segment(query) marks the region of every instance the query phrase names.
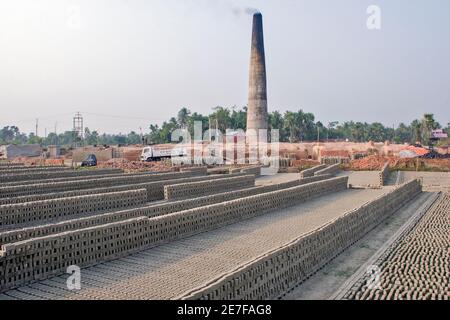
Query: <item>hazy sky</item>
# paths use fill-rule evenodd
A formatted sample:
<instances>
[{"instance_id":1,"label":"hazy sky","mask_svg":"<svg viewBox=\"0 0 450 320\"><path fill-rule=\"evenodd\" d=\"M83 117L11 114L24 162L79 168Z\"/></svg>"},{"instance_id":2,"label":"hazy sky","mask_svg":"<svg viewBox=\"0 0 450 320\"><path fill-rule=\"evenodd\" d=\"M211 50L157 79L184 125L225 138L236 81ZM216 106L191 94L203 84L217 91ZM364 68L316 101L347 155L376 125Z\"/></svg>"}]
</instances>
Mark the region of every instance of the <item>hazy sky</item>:
<instances>
[{"instance_id":1,"label":"hazy sky","mask_svg":"<svg viewBox=\"0 0 450 320\"><path fill-rule=\"evenodd\" d=\"M257 8L263 12L267 66L269 111L303 110L311 112L322 122L350 120L371 122L378 121L390 126L418 118L425 112L432 112L441 123L450 122L450 1L446 0L258 0L85 0L0 0L0 127L15 124L27 132L34 131L35 118L39 118L39 134L44 136L44 128L53 132L56 121L58 132L70 129L73 113L81 110L86 126L104 132L122 132L147 130L149 123L162 123L184 106L199 113L209 113L214 106L246 106L251 32L251 16L246 8ZM381 7L381 30L368 30L366 8L373 4Z\"/></svg>"}]
</instances>

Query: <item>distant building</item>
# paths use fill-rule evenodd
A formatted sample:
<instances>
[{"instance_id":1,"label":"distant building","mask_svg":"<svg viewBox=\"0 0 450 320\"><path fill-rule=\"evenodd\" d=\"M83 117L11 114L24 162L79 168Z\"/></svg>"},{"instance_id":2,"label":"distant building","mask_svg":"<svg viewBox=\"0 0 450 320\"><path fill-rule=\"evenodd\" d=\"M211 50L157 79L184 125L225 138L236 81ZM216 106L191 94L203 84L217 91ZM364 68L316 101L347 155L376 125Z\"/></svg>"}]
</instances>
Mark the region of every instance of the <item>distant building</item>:
<instances>
[{"instance_id":1,"label":"distant building","mask_svg":"<svg viewBox=\"0 0 450 320\"><path fill-rule=\"evenodd\" d=\"M18 157L31 157L40 156L42 153L42 149L40 145L35 144L33 145L4 145L0 146L0 159L12 159Z\"/></svg>"},{"instance_id":2,"label":"distant building","mask_svg":"<svg viewBox=\"0 0 450 320\"><path fill-rule=\"evenodd\" d=\"M437 130L433 130L431 134L432 138L438 139L443 138L447 138L448 136L449 135L442 130L444 129L435 129Z\"/></svg>"},{"instance_id":3,"label":"distant building","mask_svg":"<svg viewBox=\"0 0 450 320\"><path fill-rule=\"evenodd\" d=\"M51 159L52 158L56 158L60 156L61 154L61 147L58 145L49 145L48 148L48 153Z\"/></svg>"}]
</instances>

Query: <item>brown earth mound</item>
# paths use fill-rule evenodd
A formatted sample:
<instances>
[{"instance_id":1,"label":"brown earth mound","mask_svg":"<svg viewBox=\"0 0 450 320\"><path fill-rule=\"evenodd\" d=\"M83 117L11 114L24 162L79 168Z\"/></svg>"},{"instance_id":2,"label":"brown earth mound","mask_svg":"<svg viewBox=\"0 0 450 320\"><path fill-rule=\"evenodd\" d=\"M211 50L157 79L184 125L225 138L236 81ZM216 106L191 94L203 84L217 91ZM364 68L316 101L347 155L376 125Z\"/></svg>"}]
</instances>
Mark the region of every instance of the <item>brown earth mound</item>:
<instances>
[{"instance_id":1,"label":"brown earth mound","mask_svg":"<svg viewBox=\"0 0 450 320\"><path fill-rule=\"evenodd\" d=\"M170 161L146 162L135 161L131 161L121 158L116 158L104 162L100 162L97 167L100 168L117 168L122 169L126 172L153 171L151 172L169 172L173 170L172 165L171 167Z\"/></svg>"}]
</instances>

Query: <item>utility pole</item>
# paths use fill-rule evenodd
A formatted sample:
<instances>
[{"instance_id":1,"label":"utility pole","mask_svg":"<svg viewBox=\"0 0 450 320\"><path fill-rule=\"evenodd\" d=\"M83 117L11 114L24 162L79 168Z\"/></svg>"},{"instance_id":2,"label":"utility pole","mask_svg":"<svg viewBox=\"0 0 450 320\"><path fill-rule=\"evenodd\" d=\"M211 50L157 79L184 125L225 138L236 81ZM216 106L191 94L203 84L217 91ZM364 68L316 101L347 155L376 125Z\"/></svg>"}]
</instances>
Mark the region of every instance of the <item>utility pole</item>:
<instances>
[{"instance_id":1,"label":"utility pole","mask_svg":"<svg viewBox=\"0 0 450 320\"><path fill-rule=\"evenodd\" d=\"M35 132L35 136L38 137L38 123L39 119L37 117L36 119Z\"/></svg>"},{"instance_id":2,"label":"utility pole","mask_svg":"<svg viewBox=\"0 0 450 320\"><path fill-rule=\"evenodd\" d=\"M142 127L139 127L140 131L140 136L142 145L144 146L144 139L143 134Z\"/></svg>"},{"instance_id":3,"label":"utility pole","mask_svg":"<svg viewBox=\"0 0 450 320\"><path fill-rule=\"evenodd\" d=\"M208 129L209 133L209 142L211 142L211 119L209 115L208 118L208 127L209 131Z\"/></svg>"},{"instance_id":4,"label":"utility pole","mask_svg":"<svg viewBox=\"0 0 450 320\"><path fill-rule=\"evenodd\" d=\"M58 140L57 133L57 122L55 122L54 129L55 139L54 144L57 145L57 138Z\"/></svg>"}]
</instances>

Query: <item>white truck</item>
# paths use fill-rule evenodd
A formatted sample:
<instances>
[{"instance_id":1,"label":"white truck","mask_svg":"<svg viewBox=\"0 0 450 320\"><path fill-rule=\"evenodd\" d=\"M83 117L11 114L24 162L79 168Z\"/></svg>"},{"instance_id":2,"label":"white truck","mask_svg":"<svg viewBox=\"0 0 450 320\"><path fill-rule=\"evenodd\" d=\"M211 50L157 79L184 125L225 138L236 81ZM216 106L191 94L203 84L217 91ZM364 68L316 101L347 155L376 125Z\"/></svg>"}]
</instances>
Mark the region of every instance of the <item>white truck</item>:
<instances>
[{"instance_id":1,"label":"white truck","mask_svg":"<svg viewBox=\"0 0 450 320\"><path fill-rule=\"evenodd\" d=\"M149 146L143 148L140 159L147 162L154 161L158 161L163 159L167 159L173 157L182 157L187 155L187 149L179 146L169 147L159 147Z\"/></svg>"}]
</instances>

